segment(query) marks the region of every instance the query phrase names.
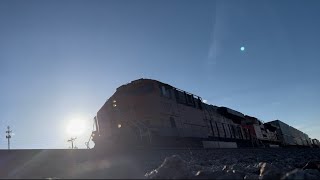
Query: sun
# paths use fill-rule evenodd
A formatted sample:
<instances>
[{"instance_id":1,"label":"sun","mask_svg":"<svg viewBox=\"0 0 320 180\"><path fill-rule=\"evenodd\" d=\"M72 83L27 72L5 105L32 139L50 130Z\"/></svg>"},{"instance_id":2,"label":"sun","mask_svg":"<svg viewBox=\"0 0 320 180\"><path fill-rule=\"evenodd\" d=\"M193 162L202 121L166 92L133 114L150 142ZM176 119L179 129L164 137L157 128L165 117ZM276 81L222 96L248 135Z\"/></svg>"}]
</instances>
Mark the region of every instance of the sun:
<instances>
[{"instance_id":1,"label":"sun","mask_svg":"<svg viewBox=\"0 0 320 180\"><path fill-rule=\"evenodd\" d=\"M74 120L70 120L67 126L66 130L69 135L73 136L77 136L81 135L85 132L86 128L86 122L84 120L78 119L72 119Z\"/></svg>"}]
</instances>

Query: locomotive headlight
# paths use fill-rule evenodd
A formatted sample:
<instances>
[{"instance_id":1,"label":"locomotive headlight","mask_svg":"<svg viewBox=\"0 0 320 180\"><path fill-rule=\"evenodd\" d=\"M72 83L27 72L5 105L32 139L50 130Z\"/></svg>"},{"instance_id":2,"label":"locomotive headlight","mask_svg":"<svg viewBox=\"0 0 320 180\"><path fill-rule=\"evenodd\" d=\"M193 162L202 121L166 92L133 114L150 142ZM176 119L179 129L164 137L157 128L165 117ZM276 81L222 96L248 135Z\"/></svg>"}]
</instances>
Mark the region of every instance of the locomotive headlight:
<instances>
[{"instance_id":1,"label":"locomotive headlight","mask_svg":"<svg viewBox=\"0 0 320 180\"><path fill-rule=\"evenodd\" d=\"M121 128L123 126L120 124L118 124L118 128Z\"/></svg>"}]
</instances>

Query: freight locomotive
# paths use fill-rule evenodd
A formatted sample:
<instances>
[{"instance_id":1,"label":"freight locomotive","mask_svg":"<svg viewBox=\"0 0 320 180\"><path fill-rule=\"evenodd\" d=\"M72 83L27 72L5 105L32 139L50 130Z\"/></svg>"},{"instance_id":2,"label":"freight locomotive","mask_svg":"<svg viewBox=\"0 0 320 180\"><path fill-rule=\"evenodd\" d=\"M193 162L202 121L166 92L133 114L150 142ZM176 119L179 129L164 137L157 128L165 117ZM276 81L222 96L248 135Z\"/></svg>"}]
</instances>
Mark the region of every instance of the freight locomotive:
<instances>
[{"instance_id":1,"label":"freight locomotive","mask_svg":"<svg viewBox=\"0 0 320 180\"><path fill-rule=\"evenodd\" d=\"M278 120L267 123L263 123L258 118L252 117L226 107L220 107L204 103L201 97L156 80L148 79L138 79L117 88L116 92L107 100L94 118L95 125L95 129L92 133L92 139L95 144L95 148L110 146L122 145L131 146L176 147L191 148L189 147L210 148L262 147L297 146L318 147L319 141L310 139L308 135Z\"/></svg>"}]
</instances>

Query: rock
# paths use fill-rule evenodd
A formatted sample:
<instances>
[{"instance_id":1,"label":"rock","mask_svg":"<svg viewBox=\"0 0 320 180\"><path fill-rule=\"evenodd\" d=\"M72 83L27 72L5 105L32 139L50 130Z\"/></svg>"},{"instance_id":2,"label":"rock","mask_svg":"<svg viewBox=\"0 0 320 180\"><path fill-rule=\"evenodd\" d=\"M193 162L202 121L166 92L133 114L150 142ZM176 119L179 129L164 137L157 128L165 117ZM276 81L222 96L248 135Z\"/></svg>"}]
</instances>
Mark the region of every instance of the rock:
<instances>
[{"instance_id":1,"label":"rock","mask_svg":"<svg viewBox=\"0 0 320 180\"><path fill-rule=\"evenodd\" d=\"M244 173L238 172L234 170L229 170L223 171L219 170L221 171L198 171L195 177L195 179L243 179L244 175Z\"/></svg>"},{"instance_id":2,"label":"rock","mask_svg":"<svg viewBox=\"0 0 320 180\"><path fill-rule=\"evenodd\" d=\"M297 179L304 179L304 175L303 170L297 169L295 169L287 173L281 178L282 180Z\"/></svg>"},{"instance_id":3,"label":"rock","mask_svg":"<svg viewBox=\"0 0 320 180\"><path fill-rule=\"evenodd\" d=\"M244 173L233 170L226 170L228 171L224 171L224 173L215 179L243 179L245 175Z\"/></svg>"},{"instance_id":4,"label":"rock","mask_svg":"<svg viewBox=\"0 0 320 180\"><path fill-rule=\"evenodd\" d=\"M242 166L238 164L234 164L229 168L232 170L243 171L245 168Z\"/></svg>"},{"instance_id":5,"label":"rock","mask_svg":"<svg viewBox=\"0 0 320 180\"><path fill-rule=\"evenodd\" d=\"M238 161L238 162L249 163L254 163L256 160L256 158L252 156L243 156L245 157L241 157Z\"/></svg>"},{"instance_id":6,"label":"rock","mask_svg":"<svg viewBox=\"0 0 320 180\"><path fill-rule=\"evenodd\" d=\"M254 179L258 179L259 177L259 175L255 174L248 174L244 176L244 179L250 179L250 180Z\"/></svg>"},{"instance_id":7,"label":"rock","mask_svg":"<svg viewBox=\"0 0 320 180\"><path fill-rule=\"evenodd\" d=\"M258 167L261 168L263 164L267 163L265 162L259 162Z\"/></svg>"},{"instance_id":8,"label":"rock","mask_svg":"<svg viewBox=\"0 0 320 180\"><path fill-rule=\"evenodd\" d=\"M192 166L192 173L195 174L199 171L204 170L210 169L210 167L201 166L196 164L190 166Z\"/></svg>"},{"instance_id":9,"label":"rock","mask_svg":"<svg viewBox=\"0 0 320 180\"><path fill-rule=\"evenodd\" d=\"M316 169L320 171L320 161L310 161L301 169Z\"/></svg>"},{"instance_id":10,"label":"rock","mask_svg":"<svg viewBox=\"0 0 320 180\"><path fill-rule=\"evenodd\" d=\"M284 160L286 161L284 162L290 163L294 163L296 161L292 158L288 158Z\"/></svg>"},{"instance_id":11,"label":"rock","mask_svg":"<svg viewBox=\"0 0 320 180\"><path fill-rule=\"evenodd\" d=\"M259 168L260 166L260 176L265 174L271 171L276 171L276 168L272 165L268 163L264 162L260 162L258 166Z\"/></svg>"},{"instance_id":12,"label":"rock","mask_svg":"<svg viewBox=\"0 0 320 180\"><path fill-rule=\"evenodd\" d=\"M259 179L279 179L281 177L281 173L278 168L277 168L271 164L263 162L261 163L259 163L260 171Z\"/></svg>"},{"instance_id":13,"label":"rock","mask_svg":"<svg viewBox=\"0 0 320 180\"><path fill-rule=\"evenodd\" d=\"M301 169L295 169L285 174L281 179L287 180L290 179L298 180L299 179L319 179L320 177L320 172L318 170L312 169L303 170Z\"/></svg>"},{"instance_id":14,"label":"rock","mask_svg":"<svg viewBox=\"0 0 320 180\"><path fill-rule=\"evenodd\" d=\"M244 168L244 171L247 172L254 174L255 174L259 175L260 173L260 167L259 169L258 164L254 164L256 165L249 165Z\"/></svg>"},{"instance_id":15,"label":"rock","mask_svg":"<svg viewBox=\"0 0 320 180\"><path fill-rule=\"evenodd\" d=\"M268 149L236 150L214 150L205 152L199 151L192 151L192 159L189 152L185 153L186 152L178 153L185 162L182 169L185 169L183 173L175 167L170 168L178 172L163 173L160 166L151 173L152 167L155 167L155 164L150 165L144 172L151 172L145 176L151 178L179 178L212 179L280 179L286 172L290 172L291 176L303 177L305 179L314 179L318 177L317 172L319 168L319 158L320 150L314 149L277 149ZM157 158L156 162L161 164L165 158L177 153L172 151L161 154L161 156L152 156ZM298 168L303 171L296 172L294 175L291 171L295 168ZM259 163L256 159L260 159L264 162Z\"/></svg>"},{"instance_id":16,"label":"rock","mask_svg":"<svg viewBox=\"0 0 320 180\"><path fill-rule=\"evenodd\" d=\"M212 167L211 165L211 170L214 171L221 171L219 170L223 169L222 165L213 165Z\"/></svg>"},{"instance_id":17,"label":"rock","mask_svg":"<svg viewBox=\"0 0 320 180\"><path fill-rule=\"evenodd\" d=\"M173 156L165 158L164 162L156 169L145 175L146 178L153 179L188 179L192 177L194 175L191 173L191 169L188 164L177 155L173 155Z\"/></svg>"},{"instance_id":18,"label":"rock","mask_svg":"<svg viewBox=\"0 0 320 180\"><path fill-rule=\"evenodd\" d=\"M234 164L238 162L238 159L237 158L233 158L228 162L231 162L231 164Z\"/></svg>"},{"instance_id":19,"label":"rock","mask_svg":"<svg viewBox=\"0 0 320 180\"><path fill-rule=\"evenodd\" d=\"M320 174L319 170L313 169L307 169L305 170L304 171L306 180L307 179L320 179Z\"/></svg>"},{"instance_id":20,"label":"rock","mask_svg":"<svg viewBox=\"0 0 320 180\"><path fill-rule=\"evenodd\" d=\"M230 169L230 166L226 165L224 165L224 168L223 166L222 171L226 171Z\"/></svg>"},{"instance_id":21,"label":"rock","mask_svg":"<svg viewBox=\"0 0 320 180\"><path fill-rule=\"evenodd\" d=\"M220 176L215 172L207 170L200 170L202 171L198 171L195 176L195 179L216 179L217 177L217 175ZM222 172L221 170L221 174L222 176Z\"/></svg>"}]
</instances>

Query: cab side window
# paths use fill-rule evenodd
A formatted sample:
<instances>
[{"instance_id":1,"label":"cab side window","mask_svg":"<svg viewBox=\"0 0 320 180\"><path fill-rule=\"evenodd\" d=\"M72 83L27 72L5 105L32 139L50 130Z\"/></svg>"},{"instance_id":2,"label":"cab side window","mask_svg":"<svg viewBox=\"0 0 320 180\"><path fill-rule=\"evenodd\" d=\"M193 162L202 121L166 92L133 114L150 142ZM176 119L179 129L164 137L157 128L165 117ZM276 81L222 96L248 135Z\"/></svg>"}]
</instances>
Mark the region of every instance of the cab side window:
<instances>
[{"instance_id":1,"label":"cab side window","mask_svg":"<svg viewBox=\"0 0 320 180\"><path fill-rule=\"evenodd\" d=\"M163 85L159 85L161 94L161 96L168 98L170 98L170 100L172 96L171 95L171 89L168 87Z\"/></svg>"}]
</instances>

